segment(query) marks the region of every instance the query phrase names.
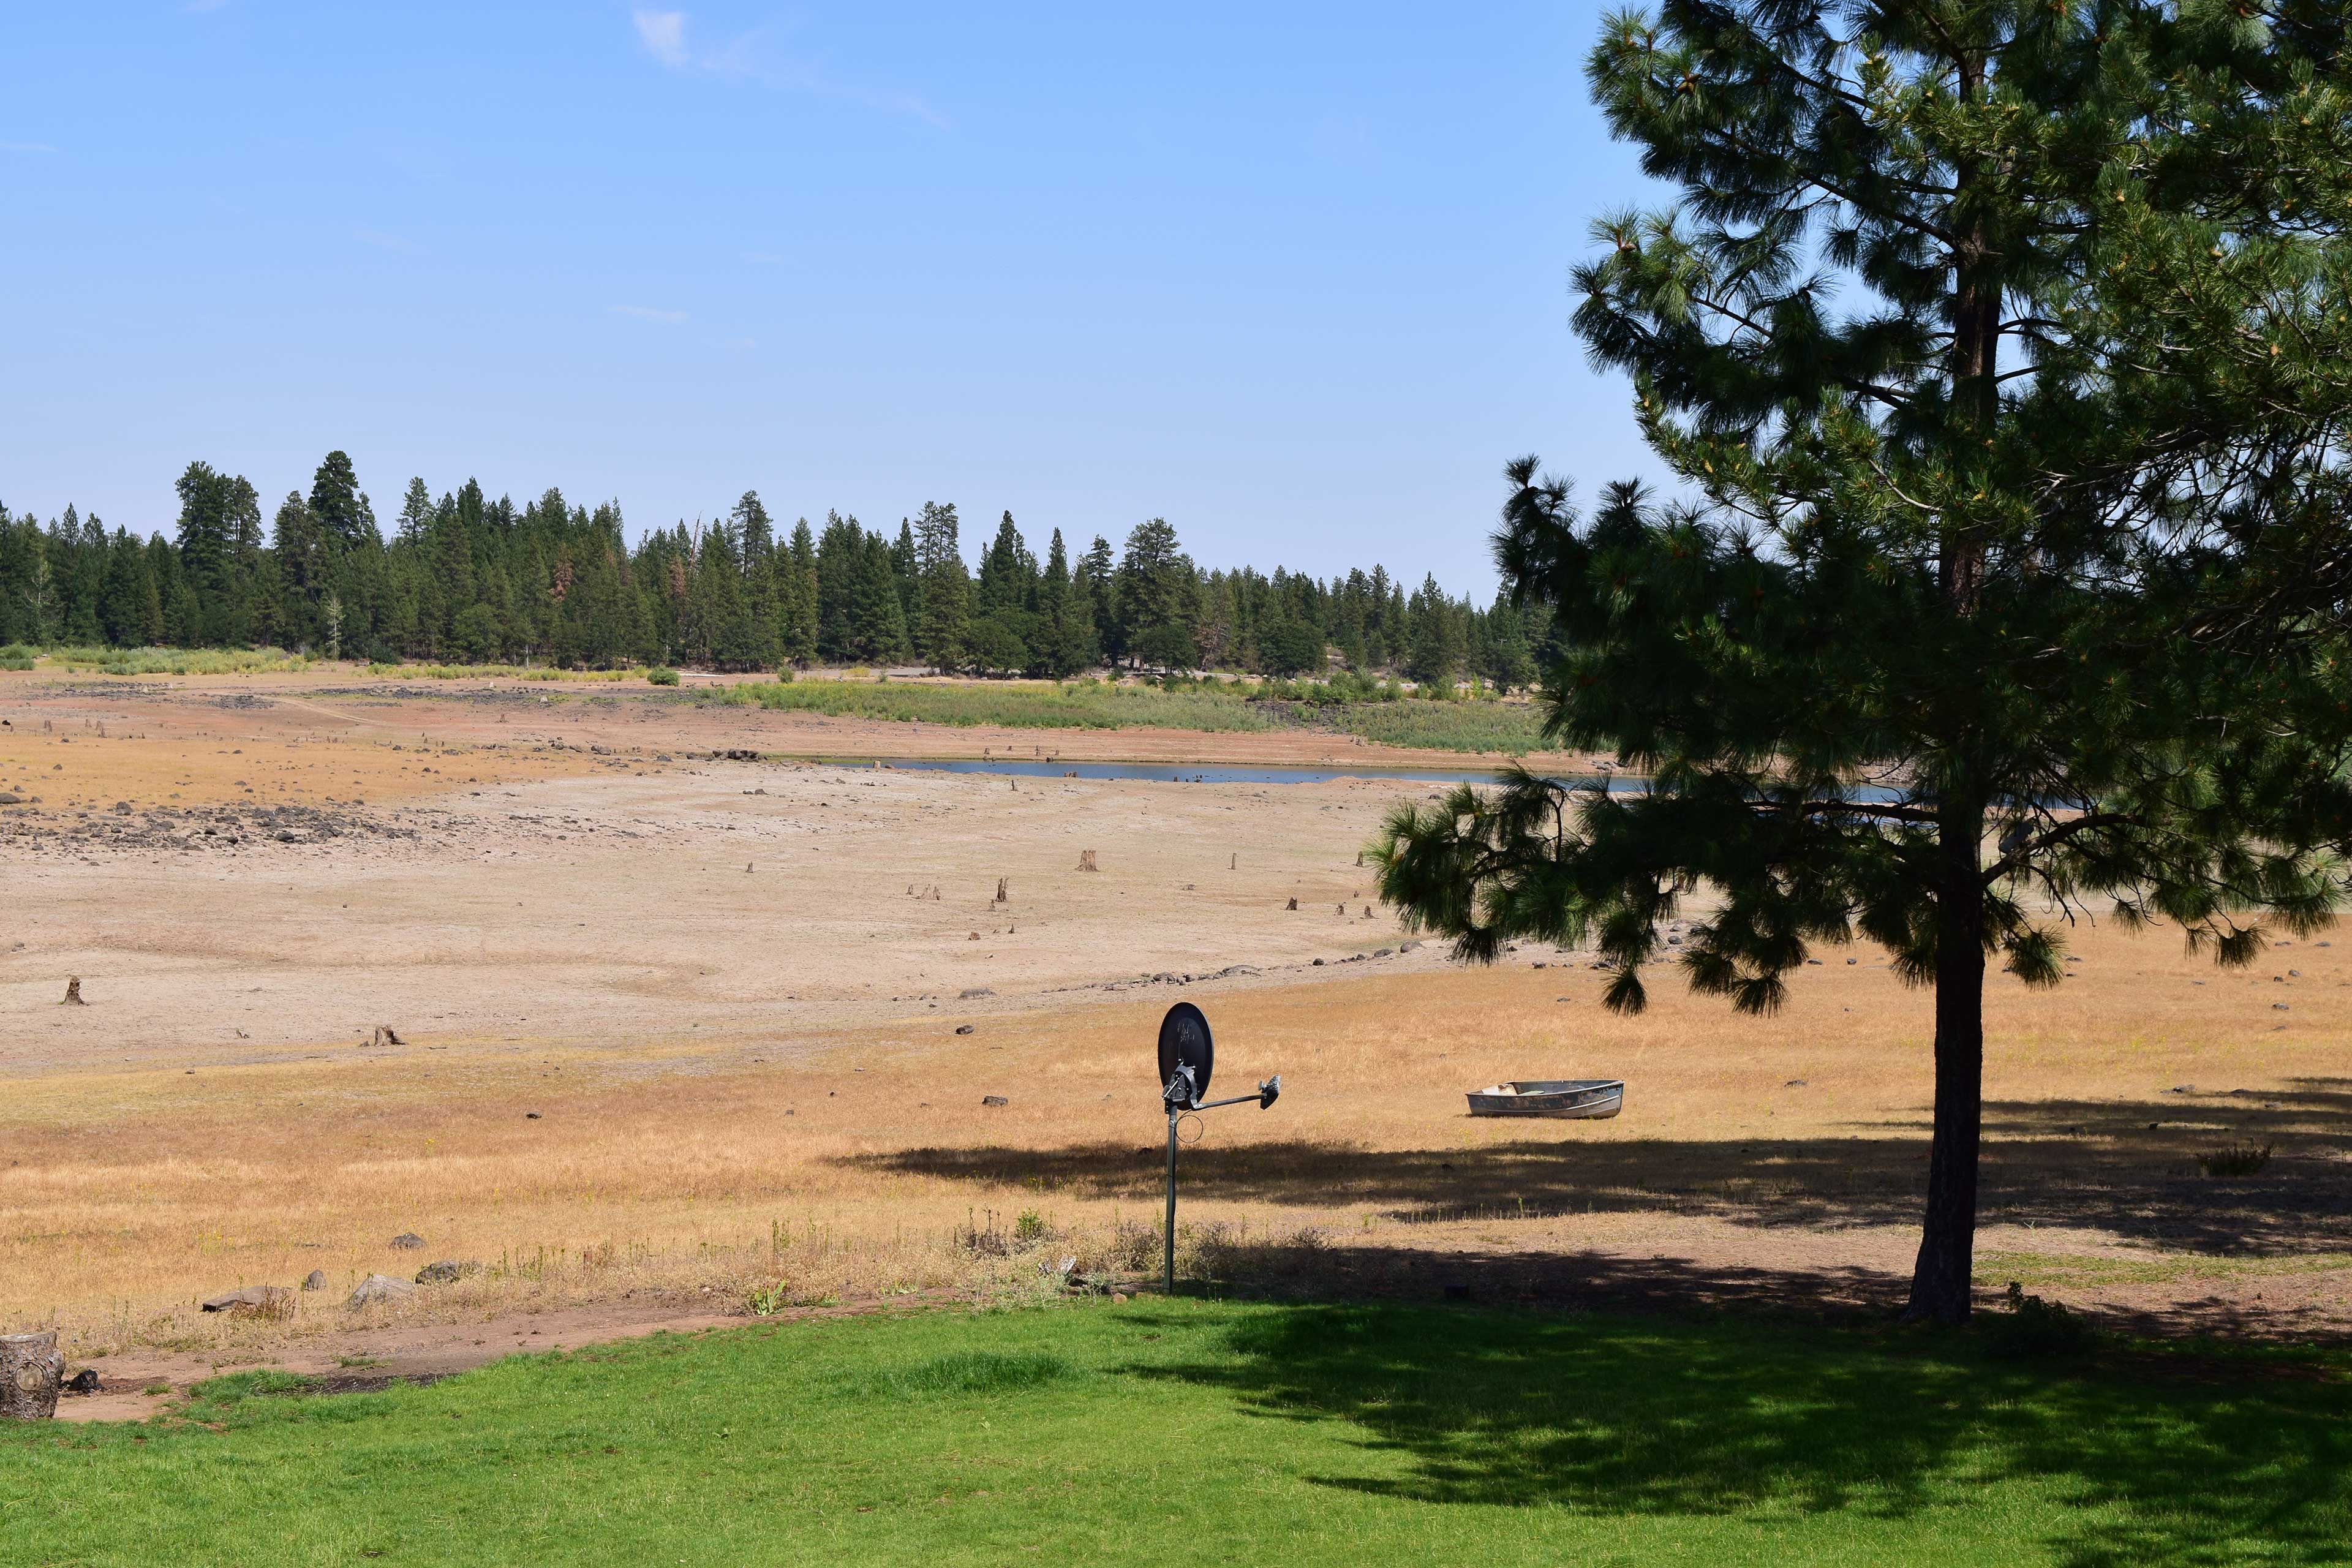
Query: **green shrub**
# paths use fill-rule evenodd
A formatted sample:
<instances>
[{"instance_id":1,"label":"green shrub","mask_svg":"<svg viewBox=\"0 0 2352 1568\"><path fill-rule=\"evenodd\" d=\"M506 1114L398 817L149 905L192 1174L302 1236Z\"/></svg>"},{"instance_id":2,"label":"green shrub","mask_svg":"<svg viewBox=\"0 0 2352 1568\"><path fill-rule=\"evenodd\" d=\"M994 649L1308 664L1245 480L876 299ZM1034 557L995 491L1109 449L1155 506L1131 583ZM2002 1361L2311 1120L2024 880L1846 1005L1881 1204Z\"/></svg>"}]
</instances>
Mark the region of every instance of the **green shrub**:
<instances>
[{"instance_id":1,"label":"green shrub","mask_svg":"<svg viewBox=\"0 0 2352 1568\"><path fill-rule=\"evenodd\" d=\"M2266 1143L2257 1145L2247 1141L2195 1156L2197 1163L2207 1177L2233 1178L2256 1174L2265 1167L2271 1156L2273 1145Z\"/></svg>"},{"instance_id":2,"label":"green shrub","mask_svg":"<svg viewBox=\"0 0 2352 1568\"><path fill-rule=\"evenodd\" d=\"M2011 1281L2006 1291L2006 1310L1982 1316L1980 1329L1988 1347L1996 1356L2018 1360L2078 1360L2086 1356L2097 1346L2097 1330L2063 1304L2024 1293L2019 1282Z\"/></svg>"},{"instance_id":3,"label":"green shrub","mask_svg":"<svg viewBox=\"0 0 2352 1568\"><path fill-rule=\"evenodd\" d=\"M656 667L647 670L646 678L651 685L675 687L679 684L680 677L676 669L666 667Z\"/></svg>"},{"instance_id":4,"label":"green shrub","mask_svg":"<svg viewBox=\"0 0 2352 1568\"><path fill-rule=\"evenodd\" d=\"M28 670L32 668L37 655L36 649L21 645L10 645L5 647L0 647L0 668L14 670Z\"/></svg>"},{"instance_id":5,"label":"green shrub","mask_svg":"<svg viewBox=\"0 0 2352 1568\"><path fill-rule=\"evenodd\" d=\"M778 685L789 685L796 680L796 672L791 665L787 664L779 667L775 673Z\"/></svg>"},{"instance_id":6,"label":"green shrub","mask_svg":"<svg viewBox=\"0 0 2352 1568\"><path fill-rule=\"evenodd\" d=\"M1045 1239L1051 1235L1051 1227L1041 1214L1034 1210L1024 1210L1015 1218L1014 1236L1018 1243L1035 1243Z\"/></svg>"}]
</instances>

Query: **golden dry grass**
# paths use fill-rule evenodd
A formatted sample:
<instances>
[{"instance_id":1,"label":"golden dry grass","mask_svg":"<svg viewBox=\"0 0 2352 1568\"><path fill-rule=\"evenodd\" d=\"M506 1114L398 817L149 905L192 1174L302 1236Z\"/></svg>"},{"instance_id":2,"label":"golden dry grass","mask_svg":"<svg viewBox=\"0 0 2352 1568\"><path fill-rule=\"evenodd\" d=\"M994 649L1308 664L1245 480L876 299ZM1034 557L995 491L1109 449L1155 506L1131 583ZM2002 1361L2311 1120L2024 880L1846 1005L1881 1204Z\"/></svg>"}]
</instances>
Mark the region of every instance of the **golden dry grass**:
<instances>
[{"instance_id":1,"label":"golden dry grass","mask_svg":"<svg viewBox=\"0 0 2352 1568\"><path fill-rule=\"evenodd\" d=\"M839 770L593 778L593 754L521 746L496 758L526 804L663 828L659 841L538 837L476 857L309 847L275 858L44 861L18 879L23 952L0 952L0 1322L58 1321L80 1352L138 1343L231 1344L340 1331L352 1282L448 1257L496 1266L414 1310L446 1317L626 1295L733 1304L756 1287L798 1300L1035 1279L1036 1253L976 1256L957 1236L1036 1211L1090 1269L1134 1252L1117 1228L1157 1222L1161 1131L1148 1060L1158 1016L1179 994L1202 1003L1219 1028L1222 1093L1281 1071L1281 1104L1217 1111L1185 1160L1190 1246L1205 1269L1422 1291L1457 1276L1552 1300L1626 1293L1882 1300L1906 1264L1925 1151L1929 1006L1864 949L1801 972L1782 1016L1746 1021L1660 977L1645 1017L1604 1015L1592 971L1533 947L1485 972L1447 967L1434 952L1316 970L1307 961L1396 942L1391 923L1283 912L1282 889L1347 894L1354 848L1395 791L1337 785L1265 791L1101 784L1042 797L939 776L850 799ZM2074 1299L2191 1323L2342 1329L2352 1252L2350 942L2297 943L2236 974L2188 961L2169 937L2083 931L2079 976L2043 994L1996 979L1989 1026L1986 1279L2046 1281ZM90 795L242 777L220 755L353 768L371 796L454 797L481 765L455 734L411 750L439 708L392 702L358 740L288 735L299 710L118 700L79 718L110 733L70 747ZM1603 1124L1472 1121L1462 1091L1506 1077L1625 1076L1627 1113ZM289 1283L319 1267L331 1283L289 1328L199 1319L198 1299L244 1283ZM911 857L971 905L1013 865L1022 941L963 942L972 910L901 897ZM2192 1156L2241 1134L2276 1142L2273 1166L2244 1184L2198 1177ZM1204 971L1246 957L1265 975L1118 992L1058 988L1161 966ZM744 829L814 830L792 853L774 891L742 871ZM1071 823L1104 826L1105 874L1068 875ZM52 971L93 974L93 1007L59 1011ZM349 1040L383 1016L412 1043L373 1054ZM1003 994L960 1003L963 974ZM423 1253L386 1248L407 1229L428 1238ZM43 757L12 734L0 755Z\"/></svg>"},{"instance_id":2,"label":"golden dry grass","mask_svg":"<svg viewBox=\"0 0 2352 1568\"><path fill-rule=\"evenodd\" d=\"M1163 999L995 1017L971 1037L905 1029L801 1043L790 1059L723 1065L695 1050L631 1056L534 1047L528 1061L479 1047L325 1064L287 1060L184 1071L82 1074L20 1084L10 1110L0 1267L8 1314L58 1318L89 1346L198 1333L189 1305L204 1293L327 1269L337 1299L361 1274L449 1256L506 1266L444 1300L457 1310L635 1290L728 1293L777 1280L793 1300L949 1286L975 1273L954 1233L1034 1211L1098 1256L1118 1219L1155 1220L1160 1152L1146 1047ZM1660 1249L1811 1268L1886 1261L1906 1228L1925 1083L1924 1008L1880 970L1816 972L1783 1021L1750 1025L1678 995L1633 1023L1601 1019L1589 971L1510 969L1294 984L1201 995L1221 1027L1224 1089L1279 1068L1286 1093L1274 1111L1222 1110L1187 1159L1189 1217L1276 1239L1310 1228L1348 1243L1419 1247ZM2099 1174L2136 1202L2179 1176L2194 1151L2252 1121L2294 1157L2338 1157L2341 1106L2281 1086L2328 1078L2344 1059L2341 1024L2262 1041L2235 1026L2242 997L2183 998L2116 1030L2116 999L2188 982L2142 944L2099 943L2095 962L2117 973L2045 1002L2002 998L1990 1083L1995 1173ZM1462 1089L1517 1072L1620 1070L1633 1081L1628 1113L1614 1122L1526 1126L1463 1117ZM2080 1242L2112 1218L2094 1194L2081 1213L1994 1177L1995 1204ZM2343 1237L2325 1226L2239 1238L2331 1288L2298 1253L2342 1253ZM2276 1099L2188 1101L2154 1132L2139 1123L2171 1081L2280 1089ZM390 1253L386 1239L412 1228L429 1237L423 1254ZM2153 1240L2109 1225L2101 1257Z\"/></svg>"}]
</instances>

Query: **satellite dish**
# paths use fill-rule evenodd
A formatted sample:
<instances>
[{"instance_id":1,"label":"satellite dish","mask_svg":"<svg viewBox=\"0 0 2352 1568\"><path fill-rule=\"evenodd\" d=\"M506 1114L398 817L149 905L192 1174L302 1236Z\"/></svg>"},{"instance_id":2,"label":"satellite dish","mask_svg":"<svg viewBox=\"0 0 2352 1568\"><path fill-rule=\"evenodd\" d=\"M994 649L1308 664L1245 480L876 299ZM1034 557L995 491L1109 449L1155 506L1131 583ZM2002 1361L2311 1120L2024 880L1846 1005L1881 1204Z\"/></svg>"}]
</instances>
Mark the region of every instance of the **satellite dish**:
<instances>
[{"instance_id":1,"label":"satellite dish","mask_svg":"<svg viewBox=\"0 0 2352 1568\"><path fill-rule=\"evenodd\" d=\"M1201 1009L1188 1002L1180 1002L1171 1008L1163 1019L1158 1037L1159 1082L1163 1089L1181 1068L1191 1068L1190 1099L1196 1102L1207 1094L1213 1064L1213 1042L1210 1026Z\"/></svg>"}]
</instances>

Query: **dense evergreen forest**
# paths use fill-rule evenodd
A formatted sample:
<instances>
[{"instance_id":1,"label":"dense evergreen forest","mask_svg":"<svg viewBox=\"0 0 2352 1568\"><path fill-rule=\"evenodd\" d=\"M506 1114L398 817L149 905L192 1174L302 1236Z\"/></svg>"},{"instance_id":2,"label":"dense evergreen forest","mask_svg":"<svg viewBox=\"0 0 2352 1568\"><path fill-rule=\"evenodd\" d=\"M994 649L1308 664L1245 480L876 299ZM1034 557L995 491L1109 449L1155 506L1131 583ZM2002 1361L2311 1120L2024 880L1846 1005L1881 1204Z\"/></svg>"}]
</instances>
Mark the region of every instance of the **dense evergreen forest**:
<instances>
[{"instance_id":1,"label":"dense evergreen forest","mask_svg":"<svg viewBox=\"0 0 2352 1568\"><path fill-rule=\"evenodd\" d=\"M574 668L682 663L732 670L824 663L920 663L940 671L1062 677L1098 667L1242 669L1285 677L1323 670L1334 656L1357 671L1391 670L1442 686L1473 676L1507 689L1527 685L1547 626L1503 601L1483 609L1446 596L1432 578L1410 592L1377 566L1323 582L1303 573L1199 570L1163 520L1138 523L1118 550L1099 535L1074 556L1056 530L1041 560L1006 513L971 571L953 504L928 504L889 535L837 514L782 528L750 491L719 521L650 531L632 549L616 504L577 507L553 489L528 505L487 499L474 481L435 500L422 479L412 479L387 536L342 451L320 463L308 492L289 492L269 519L252 483L194 461L179 479L176 538L142 538L68 510L47 525L0 505L0 644L278 647L386 661L541 662Z\"/></svg>"}]
</instances>

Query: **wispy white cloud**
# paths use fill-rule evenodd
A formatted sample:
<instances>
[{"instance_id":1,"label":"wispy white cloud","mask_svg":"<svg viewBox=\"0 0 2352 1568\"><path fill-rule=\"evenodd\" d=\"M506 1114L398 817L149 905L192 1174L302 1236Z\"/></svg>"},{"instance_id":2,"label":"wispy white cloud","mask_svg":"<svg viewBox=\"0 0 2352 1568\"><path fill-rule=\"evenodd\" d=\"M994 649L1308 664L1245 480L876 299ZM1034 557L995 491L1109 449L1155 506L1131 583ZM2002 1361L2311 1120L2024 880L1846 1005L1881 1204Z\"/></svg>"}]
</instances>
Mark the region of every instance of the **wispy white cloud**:
<instances>
[{"instance_id":1,"label":"wispy white cloud","mask_svg":"<svg viewBox=\"0 0 2352 1568\"><path fill-rule=\"evenodd\" d=\"M637 319L668 324L682 323L688 319L687 311L661 309L637 305L617 304L610 307L612 313Z\"/></svg>"},{"instance_id":2,"label":"wispy white cloud","mask_svg":"<svg viewBox=\"0 0 2352 1568\"><path fill-rule=\"evenodd\" d=\"M698 48L688 43L687 13L640 8L631 14L639 40L653 58L670 69L696 71L728 80L848 102L887 112L911 116L940 129L950 128L947 119L919 96L907 91L862 84L834 73L820 58L796 53L780 47L773 25L752 28L716 47Z\"/></svg>"},{"instance_id":3,"label":"wispy white cloud","mask_svg":"<svg viewBox=\"0 0 2352 1568\"><path fill-rule=\"evenodd\" d=\"M684 12L639 8L632 12L632 18L640 41L656 59L673 68L682 68L691 63L685 35L687 17Z\"/></svg>"},{"instance_id":4,"label":"wispy white cloud","mask_svg":"<svg viewBox=\"0 0 2352 1568\"><path fill-rule=\"evenodd\" d=\"M56 146L45 142L0 142L0 153L37 154L56 153L59 150Z\"/></svg>"},{"instance_id":5,"label":"wispy white cloud","mask_svg":"<svg viewBox=\"0 0 2352 1568\"><path fill-rule=\"evenodd\" d=\"M413 255L421 254L421 247L414 242L399 235L368 228L355 228L352 232L354 238L363 244L378 248L400 254Z\"/></svg>"}]
</instances>

